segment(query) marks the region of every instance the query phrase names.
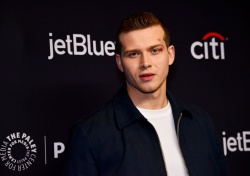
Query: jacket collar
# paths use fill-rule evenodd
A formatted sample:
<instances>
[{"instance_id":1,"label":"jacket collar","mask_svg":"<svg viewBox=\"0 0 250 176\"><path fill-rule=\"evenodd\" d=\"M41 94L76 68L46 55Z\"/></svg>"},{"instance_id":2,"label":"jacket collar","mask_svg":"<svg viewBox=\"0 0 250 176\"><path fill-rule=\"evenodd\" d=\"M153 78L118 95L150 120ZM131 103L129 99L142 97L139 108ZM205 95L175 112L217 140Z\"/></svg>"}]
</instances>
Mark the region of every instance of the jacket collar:
<instances>
[{"instance_id":1,"label":"jacket collar","mask_svg":"<svg viewBox=\"0 0 250 176\"><path fill-rule=\"evenodd\" d=\"M129 96L127 92L126 85L123 85L114 97L113 99L113 103L116 116L118 125L120 129L132 123L138 119L140 118L144 118L143 116L135 106ZM178 100L168 91L166 96L167 96L170 102L172 108L175 124L177 124L178 118L179 118L181 113L186 116L192 118L192 114L189 109L185 104Z\"/></svg>"}]
</instances>

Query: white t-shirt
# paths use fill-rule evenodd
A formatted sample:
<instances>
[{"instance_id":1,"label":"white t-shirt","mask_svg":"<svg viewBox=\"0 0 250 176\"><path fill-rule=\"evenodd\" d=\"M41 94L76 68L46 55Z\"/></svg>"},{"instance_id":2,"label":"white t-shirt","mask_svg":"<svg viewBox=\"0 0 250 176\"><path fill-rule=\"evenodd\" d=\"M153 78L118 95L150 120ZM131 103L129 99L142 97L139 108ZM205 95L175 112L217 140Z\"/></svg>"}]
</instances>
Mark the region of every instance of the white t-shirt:
<instances>
[{"instance_id":1,"label":"white t-shirt","mask_svg":"<svg viewBox=\"0 0 250 176\"><path fill-rule=\"evenodd\" d=\"M145 109L136 107L141 113L154 127L158 135L160 141L167 172L169 176L186 176L188 175L186 169L182 155L179 146L175 128L172 111L170 103L168 102L167 106L162 109L154 110Z\"/></svg>"}]
</instances>

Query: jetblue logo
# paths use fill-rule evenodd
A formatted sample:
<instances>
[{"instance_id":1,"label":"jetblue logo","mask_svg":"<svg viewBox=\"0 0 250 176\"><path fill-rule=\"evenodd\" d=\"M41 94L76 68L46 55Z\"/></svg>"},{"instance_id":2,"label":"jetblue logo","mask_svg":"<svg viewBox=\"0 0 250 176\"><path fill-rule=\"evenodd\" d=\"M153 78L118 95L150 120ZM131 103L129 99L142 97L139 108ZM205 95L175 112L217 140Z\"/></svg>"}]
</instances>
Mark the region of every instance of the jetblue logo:
<instances>
[{"instance_id":1,"label":"jetblue logo","mask_svg":"<svg viewBox=\"0 0 250 176\"><path fill-rule=\"evenodd\" d=\"M249 152L250 150L250 131L246 131L238 132L237 135L233 136L227 136L225 131L222 132L223 137L223 141L224 155L226 156L228 152L237 152L235 151L244 152Z\"/></svg>"},{"instance_id":2,"label":"jetblue logo","mask_svg":"<svg viewBox=\"0 0 250 176\"><path fill-rule=\"evenodd\" d=\"M190 49L191 51L192 56L196 59L200 60L201 59L209 59L220 60L224 60L225 58L225 49L224 45L225 39L222 35L216 32L209 32L203 36L202 41L196 41L193 43L192 44Z\"/></svg>"},{"instance_id":3,"label":"jetblue logo","mask_svg":"<svg viewBox=\"0 0 250 176\"><path fill-rule=\"evenodd\" d=\"M53 39L53 33L49 33L49 44L50 54L48 57L49 60L53 59L55 54L56 55L62 55L66 54L71 55L76 55L103 56L114 56L115 54L115 43L111 41L100 41L92 40L90 34L85 35L79 34L66 35L66 38L62 39Z\"/></svg>"}]
</instances>

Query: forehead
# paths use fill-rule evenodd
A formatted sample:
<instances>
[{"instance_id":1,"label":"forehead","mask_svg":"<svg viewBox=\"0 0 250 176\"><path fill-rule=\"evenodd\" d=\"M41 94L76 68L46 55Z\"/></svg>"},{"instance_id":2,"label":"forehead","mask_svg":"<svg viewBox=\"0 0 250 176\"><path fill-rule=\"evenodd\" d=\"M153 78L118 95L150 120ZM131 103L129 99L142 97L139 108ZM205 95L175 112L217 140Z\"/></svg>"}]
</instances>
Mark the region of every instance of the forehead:
<instances>
[{"instance_id":1,"label":"forehead","mask_svg":"<svg viewBox=\"0 0 250 176\"><path fill-rule=\"evenodd\" d=\"M136 30L125 33L121 33L119 37L122 45L123 49L138 48L144 47L148 47L152 45L162 44L165 43L164 40L164 31L160 25L156 25L158 26L154 26L143 29Z\"/></svg>"}]
</instances>

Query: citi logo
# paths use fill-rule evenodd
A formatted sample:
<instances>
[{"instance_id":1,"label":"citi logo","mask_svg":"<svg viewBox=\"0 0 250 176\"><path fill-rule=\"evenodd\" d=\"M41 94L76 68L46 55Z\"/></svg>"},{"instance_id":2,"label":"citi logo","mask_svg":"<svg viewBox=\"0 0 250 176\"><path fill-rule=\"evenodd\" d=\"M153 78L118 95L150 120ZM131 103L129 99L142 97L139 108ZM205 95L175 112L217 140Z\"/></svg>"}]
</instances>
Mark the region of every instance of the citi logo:
<instances>
[{"instance_id":1,"label":"citi logo","mask_svg":"<svg viewBox=\"0 0 250 176\"><path fill-rule=\"evenodd\" d=\"M191 51L192 56L196 59L207 59L224 60L225 58L225 49L224 45L225 39L222 35L216 32L209 32L203 36L202 41L196 41L193 43L192 44L190 49Z\"/></svg>"}]
</instances>

